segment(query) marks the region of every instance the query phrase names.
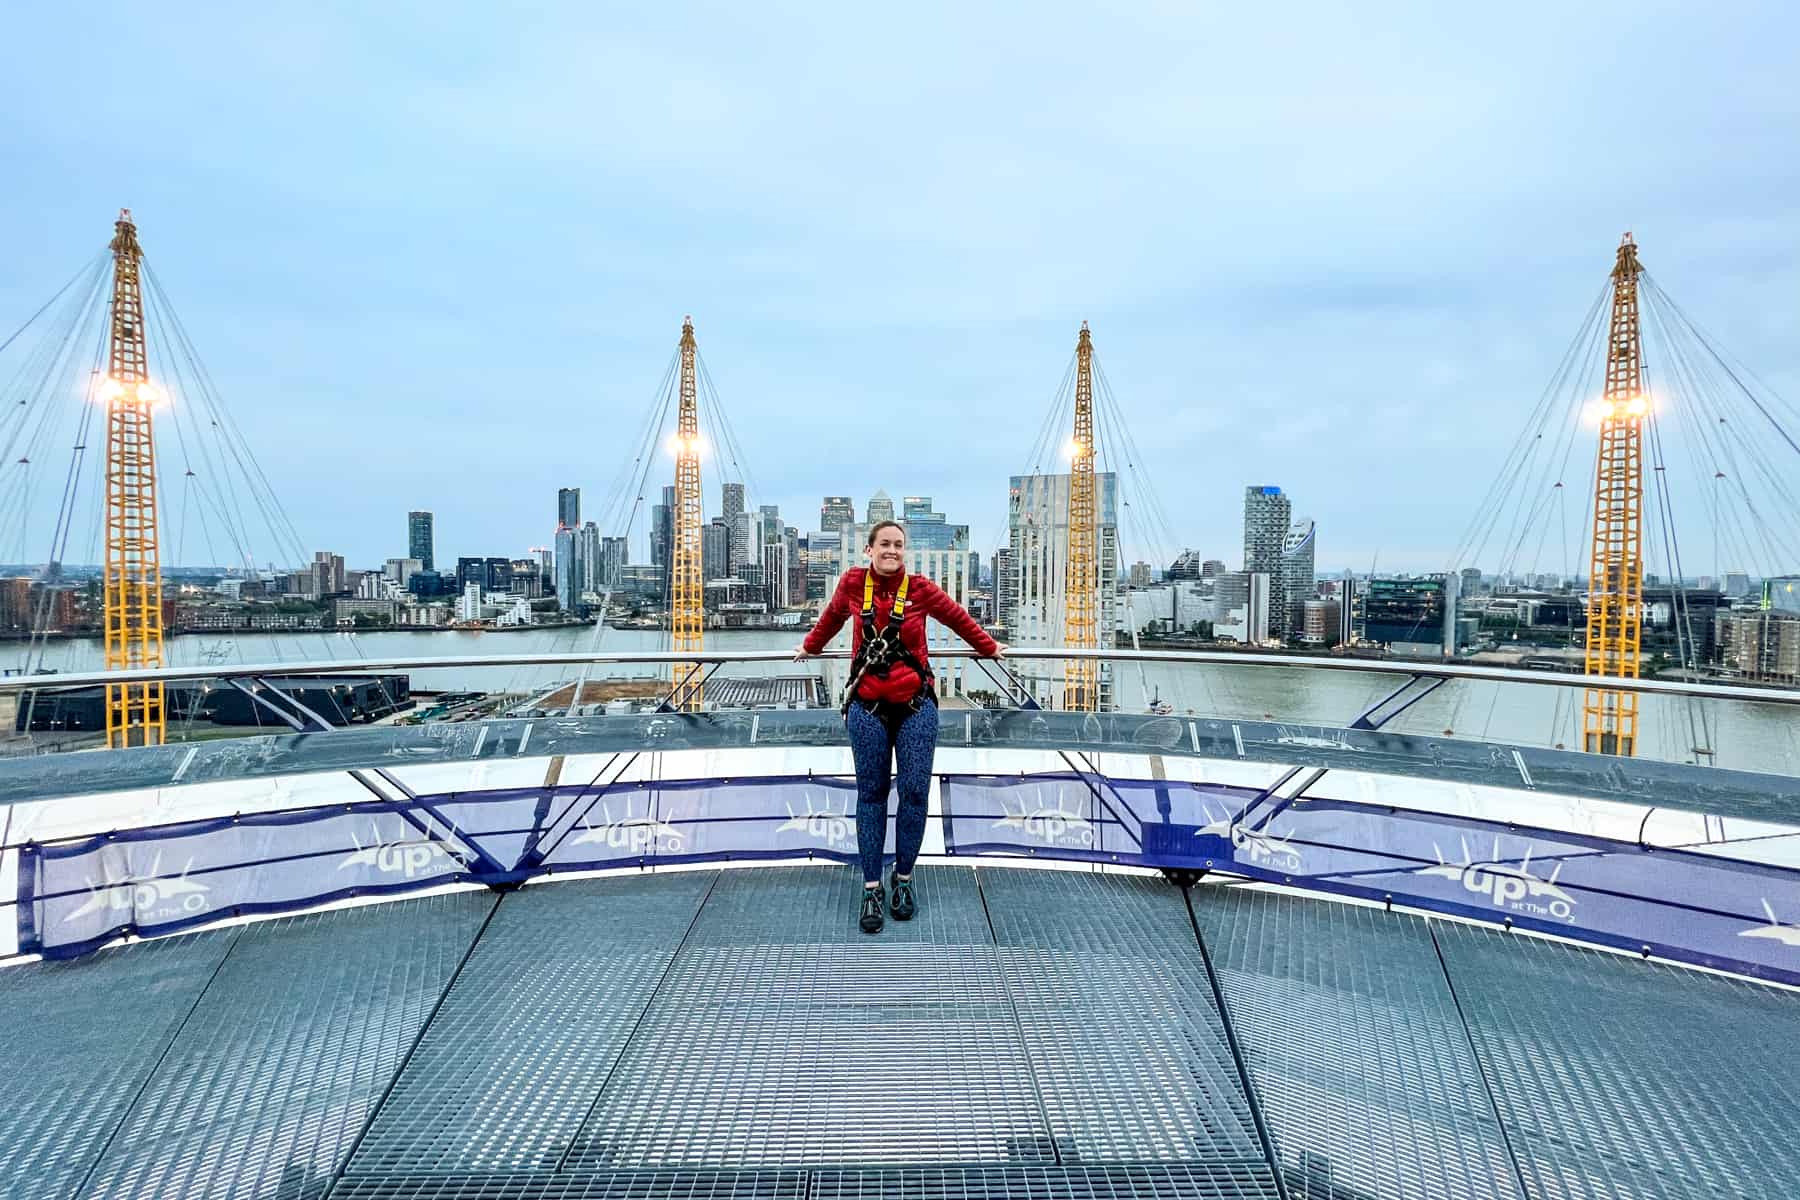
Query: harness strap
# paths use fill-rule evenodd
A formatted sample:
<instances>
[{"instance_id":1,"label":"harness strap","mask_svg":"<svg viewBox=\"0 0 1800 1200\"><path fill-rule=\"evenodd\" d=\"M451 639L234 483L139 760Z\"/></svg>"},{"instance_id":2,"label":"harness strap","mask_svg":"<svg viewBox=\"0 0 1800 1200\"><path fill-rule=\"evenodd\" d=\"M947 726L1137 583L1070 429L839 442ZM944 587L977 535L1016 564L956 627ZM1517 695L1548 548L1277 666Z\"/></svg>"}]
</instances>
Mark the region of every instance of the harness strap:
<instances>
[{"instance_id":1,"label":"harness strap","mask_svg":"<svg viewBox=\"0 0 1800 1200\"><path fill-rule=\"evenodd\" d=\"M866 569L862 615L862 639L860 649L845 687L841 711L846 714L863 676L872 671L880 677L897 662L908 665L919 675L924 689L935 692L933 673L906 648L900 636L910 582L910 574L904 572L897 588L887 624L880 630L875 625L874 570Z\"/></svg>"}]
</instances>

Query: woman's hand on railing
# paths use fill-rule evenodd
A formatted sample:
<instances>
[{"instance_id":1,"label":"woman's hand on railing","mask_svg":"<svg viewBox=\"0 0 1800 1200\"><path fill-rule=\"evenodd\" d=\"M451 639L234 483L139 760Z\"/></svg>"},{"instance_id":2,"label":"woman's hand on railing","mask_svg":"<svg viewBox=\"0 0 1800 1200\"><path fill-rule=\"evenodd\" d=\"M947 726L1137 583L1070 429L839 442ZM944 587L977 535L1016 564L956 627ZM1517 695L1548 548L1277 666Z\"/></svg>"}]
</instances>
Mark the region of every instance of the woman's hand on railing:
<instances>
[{"instance_id":1,"label":"woman's hand on railing","mask_svg":"<svg viewBox=\"0 0 1800 1200\"><path fill-rule=\"evenodd\" d=\"M796 648L793 657L793 661L799 662L811 657L817 657L807 650L803 644Z\"/></svg>"},{"instance_id":2,"label":"woman's hand on railing","mask_svg":"<svg viewBox=\"0 0 1800 1200\"><path fill-rule=\"evenodd\" d=\"M996 648L991 657L998 659L1004 657L1006 652L1009 647L1007 643L996 643Z\"/></svg>"}]
</instances>

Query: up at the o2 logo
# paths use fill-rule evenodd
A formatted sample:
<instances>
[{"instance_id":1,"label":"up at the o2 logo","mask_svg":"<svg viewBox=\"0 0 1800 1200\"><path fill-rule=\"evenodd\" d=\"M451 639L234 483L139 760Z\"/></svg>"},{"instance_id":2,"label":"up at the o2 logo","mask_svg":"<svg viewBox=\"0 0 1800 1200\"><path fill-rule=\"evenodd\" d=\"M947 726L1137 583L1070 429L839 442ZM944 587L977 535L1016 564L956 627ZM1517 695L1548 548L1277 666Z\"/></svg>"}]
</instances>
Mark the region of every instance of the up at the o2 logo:
<instances>
[{"instance_id":1,"label":"up at the o2 logo","mask_svg":"<svg viewBox=\"0 0 1800 1200\"><path fill-rule=\"evenodd\" d=\"M1738 937L1767 939L1775 941L1789 947L1800 948L1800 925L1792 924L1784 924L1779 920L1773 907L1766 898L1762 898L1761 903L1768 920L1768 924L1755 926L1739 932Z\"/></svg>"},{"instance_id":2,"label":"up at the o2 logo","mask_svg":"<svg viewBox=\"0 0 1800 1200\"><path fill-rule=\"evenodd\" d=\"M786 805L790 818L775 828L777 834L793 832L833 848L848 844L854 839L854 819L849 812L840 813L830 810L829 801L824 809L815 810L812 800L808 797L805 812L796 813L790 804Z\"/></svg>"},{"instance_id":3,"label":"up at the o2 logo","mask_svg":"<svg viewBox=\"0 0 1800 1200\"><path fill-rule=\"evenodd\" d=\"M680 851L687 835L681 830L648 815L636 816L626 815L623 819L613 820L607 807L602 805L603 823L585 827L571 839L571 844L601 844L612 850L621 850L631 855L647 855L661 850Z\"/></svg>"},{"instance_id":4,"label":"up at the o2 logo","mask_svg":"<svg viewBox=\"0 0 1800 1200\"><path fill-rule=\"evenodd\" d=\"M1006 829L1016 830L1025 836L1053 847L1070 847L1088 849L1095 845L1096 836L1093 824L1080 815L1063 809L1060 804L1054 808L1041 806L1032 810L1022 804L1018 813L1008 812L992 826L996 830Z\"/></svg>"},{"instance_id":5,"label":"up at the o2 logo","mask_svg":"<svg viewBox=\"0 0 1800 1200\"><path fill-rule=\"evenodd\" d=\"M427 839L378 842L355 850L338 864L338 870L359 866L368 866L383 874L397 874L407 879L460 869L466 864L455 848L437 840Z\"/></svg>"},{"instance_id":6,"label":"up at the o2 logo","mask_svg":"<svg viewBox=\"0 0 1800 1200\"><path fill-rule=\"evenodd\" d=\"M1465 844L1463 864L1446 862L1439 850L1439 865L1421 869L1420 874L1459 881L1466 891L1486 898L1494 908L1529 916L1546 917L1565 922L1573 922L1576 900L1556 883L1562 864L1555 866L1547 880L1530 872L1530 847L1518 864L1497 861L1474 862ZM1493 858L1500 859L1500 847L1496 844Z\"/></svg>"},{"instance_id":7,"label":"up at the o2 logo","mask_svg":"<svg viewBox=\"0 0 1800 1200\"><path fill-rule=\"evenodd\" d=\"M1279 836L1272 830L1258 830L1227 820L1216 820L1197 831L1197 835L1209 835L1228 838L1237 853L1240 862L1293 874L1301 873L1304 865L1300 850L1291 844L1292 829L1287 838Z\"/></svg>"},{"instance_id":8,"label":"up at the o2 logo","mask_svg":"<svg viewBox=\"0 0 1800 1200\"><path fill-rule=\"evenodd\" d=\"M106 911L114 914L129 913L136 924L147 924L194 916L208 907L207 885L186 878L187 866L178 876L160 877L160 856L152 865L149 873L142 878L92 881L88 884L90 895L86 901L62 919L65 923L79 920L97 912Z\"/></svg>"}]
</instances>

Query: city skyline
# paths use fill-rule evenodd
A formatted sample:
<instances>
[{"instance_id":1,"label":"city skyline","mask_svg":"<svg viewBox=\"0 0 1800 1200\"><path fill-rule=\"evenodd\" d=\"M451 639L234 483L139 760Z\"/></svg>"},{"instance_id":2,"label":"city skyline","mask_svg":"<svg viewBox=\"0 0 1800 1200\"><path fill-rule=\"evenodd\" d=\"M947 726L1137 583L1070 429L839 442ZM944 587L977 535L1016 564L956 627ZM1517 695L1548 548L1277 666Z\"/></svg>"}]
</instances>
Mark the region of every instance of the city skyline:
<instances>
[{"instance_id":1,"label":"city skyline","mask_svg":"<svg viewBox=\"0 0 1800 1200\"><path fill-rule=\"evenodd\" d=\"M445 7L423 26L250 14L195 32L122 8L115 42L92 44L91 23L48 10L22 14L18 39L42 48L0 83L16 122L3 147L17 185L0 198L0 325L16 326L102 241L117 207L133 206L152 262L304 541L372 566L407 550L379 513L434 512L437 562L546 545L545 486L609 495L630 454L615 438L640 420L688 311L759 495L805 533L823 495L926 494L965 523L984 558L1005 540L1005 479L1033 468L1029 443L1084 318L1180 544L1150 548L1121 528L1121 558L1166 562L1183 548L1231 559L1243 486L1269 480L1299 494L1321 531L1319 571L1486 566L1448 561L1488 482L1604 278L1619 232L1634 229L1648 263L1702 323L1784 395L1800 396L1800 353L1790 337L1800 267L1790 214L1800 116L1783 100L1794 15L1771 4L1726 30L1655 12L1574 11L1557 42L1443 13L1372 36L1353 15L1328 15L1279 80L1249 74L1218 47L1273 37L1257 20L1227 14L1203 33L1156 12L1121 17L1077 50L1053 19L1025 29L976 13L962 48L929 36L930 14L878 51L836 59L809 38L785 45L750 15L725 14L697 33L572 10L532 29ZM970 79L953 101L897 69L927 45ZM317 488L320 466L360 456L348 433L387 465L353 489ZM1677 57L1699 69L1680 98L1636 86L1642 62ZM165 64L156 106L144 106L121 68L128 53ZM74 90L48 65L80 46L97 70ZM19 540L41 560L53 505L43 503ZM763 145L786 163L778 189L757 183ZM635 118L599 127L566 115L612 105ZM203 132L204 155L170 156L165 148ZM1658 131L1620 154L1621 124ZM663 459L645 489L648 508L674 464ZM974 49L1004 27L1007 55ZM890 435L896 408L917 431ZM1487 55L1463 53L1478 28Z\"/></svg>"}]
</instances>

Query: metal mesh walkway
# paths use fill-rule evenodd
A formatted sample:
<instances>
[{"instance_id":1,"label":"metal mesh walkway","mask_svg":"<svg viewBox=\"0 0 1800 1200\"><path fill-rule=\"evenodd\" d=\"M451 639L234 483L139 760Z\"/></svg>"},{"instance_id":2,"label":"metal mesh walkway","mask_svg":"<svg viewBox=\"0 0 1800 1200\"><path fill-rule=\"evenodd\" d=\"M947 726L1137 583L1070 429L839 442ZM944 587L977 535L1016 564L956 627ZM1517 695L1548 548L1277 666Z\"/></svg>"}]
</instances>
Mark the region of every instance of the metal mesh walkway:
<instances>
[{"instance_id":1,"label":"metal mesh walkway","mask_svg":"<svg viewBox=\"0 0 1800 1200\"><path fill-rule=\"evenodd\" d=\"M1800 1185L1800 996L1761 986L1547 941L1511 937L1468 926L1440 924L1437 934L1513 1146L1535 1197L1607 1200L1700 1196L1790 1197Z\"/></svg>"},{"instance_id":2,"label":"metal mesh walkway","mask_svg":"<svg viewBox=\"0 0 1800 1200\"><path fill-rule=\"evenodd\" d=\"M1235 888L1198 888L1191 898L1281 1164L1309 1198L1382 1196L1479 1200L1520 1196L1520 1187L1424 919Z\"/></svg>"},{"instance_id":3,"label":"metal mesh walkway","mask_svg":"<svg viewBox=\"0 0 1800 1200\"><path fill-rule=\"evenodd\" d=\"M855 927L860 876L847 869L800 868L725 872L586 1125L574 1157L576 1165L623 1167L765 1166L860 1162L925 1163L1055 1159L972 871L922 868L917 883L920 908L930 919L891 923L880 937L866 937Z\"/></svg>"},{"instance_id":4,"label":"metal mesh walkway","mask_svg":"<svg viewBox=\"0 0 1800 1200\"><path fill-rule=\"evenodd\" d=\"M856 930L857 873L838 867L785 867L613 877L371 905L107 951L84 961L0 970L0 1059L11 1088L0 1114L0 1192L9 1197L263 1197L284 1200L790 1200L1423 1200L1782 1196L1800 1172L1800 996L1772 988L1380 910L1211 886L1184 893L1158 880L1083 872L931 867L919 873L920 917L868 938Z\"/></svg>"}]
</instances>

